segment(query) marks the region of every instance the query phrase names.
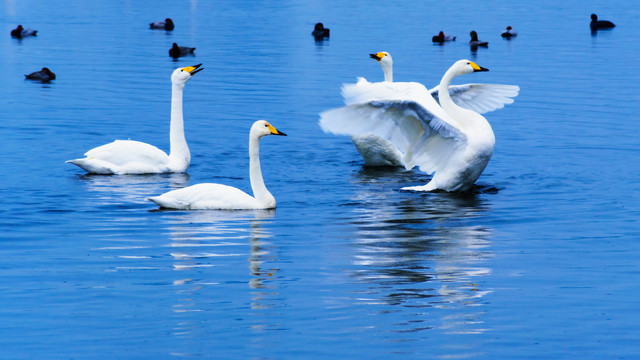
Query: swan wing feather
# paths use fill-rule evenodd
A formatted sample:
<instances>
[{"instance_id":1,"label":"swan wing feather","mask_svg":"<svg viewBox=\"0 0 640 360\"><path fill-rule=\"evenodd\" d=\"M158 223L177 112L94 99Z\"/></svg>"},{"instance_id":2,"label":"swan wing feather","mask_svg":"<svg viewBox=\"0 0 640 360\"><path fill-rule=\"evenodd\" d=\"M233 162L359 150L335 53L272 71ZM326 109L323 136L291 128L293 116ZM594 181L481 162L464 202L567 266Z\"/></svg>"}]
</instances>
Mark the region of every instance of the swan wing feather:
<instances>
[{"instance_id":1,"label":"swan wing feather","mask_svg":"<svg viewBox=\"0 0 640 360\"><path fill-rule=\"evenodd\" d=\"M137 141L129 140L117 140L115 141L92 149L85 153L86 158L99 159L117 166L124 166L131 163L141 163L159 167L166 166L168 159L168 155L163 151L152 145Z\"/></svg>"},{"instance_id":2,"label":"swan wing feather","mask_svg":"<svg viewBox=\"0 0 640 360\"><path fill-rule=\"evenodd\" d=\"M520 88L514 85L492 84L465 84L461 85L450 85L449 92L452 99L456 104L464 108L477 112L481 114L503 108L505 104L510 104L514 102L512 98L518 95ZM439 89L439 85L429 91L434 98L439 101L438 95Z\"/></svg>"},{"instance_id":3,"label":"swan wing feather","mask_svg":"<svg viewBox=\"0 0 640 360\"><path fill-rule=\"evenodd\" d=\"M451 122L446 120L446 114L437 117L433 112L443 114L442 109L438 107L424 106L421 102L404 99L398 100L376 100L365 103L348 105L343 107L326 111L320 114L320 125L323 131L340 135L361 136L369 134L374 134L394 144L404 154L403 159L404 166L409 169L418 165L423 172L432 173L440 169L463 148L467 141L467 136Z\"/></svg>"}]
</instances>

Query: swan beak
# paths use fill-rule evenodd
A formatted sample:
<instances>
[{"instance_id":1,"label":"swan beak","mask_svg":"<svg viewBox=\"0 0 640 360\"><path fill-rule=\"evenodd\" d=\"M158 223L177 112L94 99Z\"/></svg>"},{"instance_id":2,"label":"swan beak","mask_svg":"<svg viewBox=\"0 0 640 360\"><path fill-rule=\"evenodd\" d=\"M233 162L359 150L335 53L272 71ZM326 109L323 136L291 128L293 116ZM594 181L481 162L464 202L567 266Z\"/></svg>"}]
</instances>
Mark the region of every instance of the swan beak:
<instances>
[{"instance_id":1,"label":"swan beak","mask_svg":"<svg viewBox=\"0 0 640 360\"><path fill-rule=\"evenodd\" d=\"M376 54L370 54L370 56L371 58L376 60L377 61L381 61L384 56L384 54L378 53Z\"/></svg>"},{"instance_id":2,"label":"swan beak","mask_svg":"<svg viewBox=\"0 0 640 360\"><path fill-rule=\"evenodd\" d=\"M489 71L489 69L482 67L478 65L473 62L469 62L475 73L476 72L485 71Z\"/></svg>"},{"instance_id":3,"label":"swan beak","mask_svg":"<svg viewBox=\"0 0 640 360\"><path fill-rule=\"evenodd\" d=\"M204 68L201 68L202 64L203 63L195 65L183 68L183 69L185 72L189 72L191 76L195 75L198 72L202 70L204 70Z\"/></svg>"},{"instance_id":4,"label":"swan beak","mask_svg":"<svg viewBox=\"0 0 640 360\"><path fill-rule=\"evenodd\" d=\"M268 125L267 126L270 131L270 134L275 135L287 136L287 134L282 132L281 132L275 128L271 125L270 124Z\"/></svg>"}]
</instances>

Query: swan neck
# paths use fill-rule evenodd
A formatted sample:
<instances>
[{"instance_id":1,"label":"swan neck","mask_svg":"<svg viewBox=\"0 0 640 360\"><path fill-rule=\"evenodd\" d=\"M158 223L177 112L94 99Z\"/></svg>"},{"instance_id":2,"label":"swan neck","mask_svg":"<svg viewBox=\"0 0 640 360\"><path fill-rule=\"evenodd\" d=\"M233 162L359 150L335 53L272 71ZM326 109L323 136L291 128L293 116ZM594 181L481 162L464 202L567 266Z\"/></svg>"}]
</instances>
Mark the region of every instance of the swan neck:
<instances>
[{"instance_id":1,"label":"swan neck","mask_svg":"<svg viewBox=\"0 0 640 360\"><path fill-rule=\"evenodd\" d=\"M184 85L172 83L172 90L171 112L170 133L170 152L169 156L170 165L174 171L185 171L189 164L190 160L190 154L184 132L183 109L183 93Z\"/></svg>"},{"instance_id":2,"label":"swan neck","mask_svg":"<svg viewBox=\"0 0 640 360\"><path fill-rule=\"evenodd\" d=\"M392 64L386 63L380 63L381 66L383 70L384 76L384 81L387 82L393 82L393 71Z\"/></svg>"},{"instance_id":3,"label":"swan neck","mask_svg":"<svg viewBox=\"0 0 640 360\"><path fill-rule=\"evenodd\" d=\"M259 154L259 145L260 137L252 134L251 133L249 143L250 169L250 182L255 199L264 207L271 207L271 205L275 205L275 200L271 193L266 189L262 175Z\"/></svg>"}]
</instances>

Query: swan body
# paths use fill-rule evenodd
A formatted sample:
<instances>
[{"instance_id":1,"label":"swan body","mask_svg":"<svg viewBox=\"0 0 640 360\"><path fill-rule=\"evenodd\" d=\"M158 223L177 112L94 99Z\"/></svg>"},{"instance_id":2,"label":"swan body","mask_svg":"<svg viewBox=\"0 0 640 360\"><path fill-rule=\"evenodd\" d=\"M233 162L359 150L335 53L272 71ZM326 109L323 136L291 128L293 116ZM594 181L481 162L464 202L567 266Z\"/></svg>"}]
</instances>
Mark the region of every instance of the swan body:
<instances>
[{"instance_id":1,"label":"swan body","mask_svg":"<svg viewBox=\"0 0 640 360\"><path fill-rule=\"evenodd\" d=\"M598 20L598 18L596 14L591 14L591 20L590 27L593 31L601 29L610 29L616 26L614 25L611 21L603 20Z\"/></svg>"},{"instance_id":2,"label":"swan body","mask_svg":"<svg viewBox=\"0 0 640 360\"><path fill-rule=\"evenodd\" d=\"M169 55L174 58L182 57L185 56L193 54L196 48L194 47L179 46L177 43L173 43L172 47L169 51Z\"/></svg>"},{"instance_id":3,"label":"swan body","mask_svg":"<svg viewBox=\"0 0 640 360\"><path fill-rule=\"evenodd\" d=\"M402 188L404 190L427 191L439 190L450 191L465 191L470 189L481 174L492 156L495 143L495 138L491 127L484 117L477 112L457 105L448 92L439 92L439 104L422 84L414 83L369 83L362 79L359 83L362 88L358 90L351 104L341 108L330 110L321 114L320 125L324 131L342 135L360 136L364 134L372 133L395 145L403 155L402 160L407 169L417 166L423 171L433 175L431 181L425 185ZM465 74L487 70L468 60L459 60L444 75L438 88L449 88L453 78ZM354 87L347 87L344 91L347 98Z\"/></svg>"},{"instance_id":4,"label":"swan body","mask_svg":"<svg viewBox=\"0 0 640 360\"><path fill-rule=\"evenodd\" d=\"M117 140L111 143L92 149L85 153L85 158L66 161L80 167L89 173L98 174L139 174L185 172L190 164L190 154L184 134L182 105L183 91L185 85L192 76L204 69L197 65L176 69L171 75L172 85L171 119L170 132L170 151L168 155L163 151L151 145L142 142L130 140Z\"/></svg>"},{"instance_id":5,"label":"swan body","mask_svg":"<svg viewBox=\"0 0 640 360\"><path fill-rule=\"evenodd\" d=\"M43 67L42 70L30 73L31 74L25 74L25 78L30 80L34 80L43 82L48 82L52 80L56 79L55 73L54 73L49 69L47 67Z\"/></svg>"},{"instance_id":6,"label":"swan body","mask_svg":"<svg viewBox=\"0 0 640 360\"><path fill-rule=\"evenodd\" d=\"M173 22L170 18L167 18L163 21L158 21L151 23L150 24L150 29L157 29L170 31L174 29L175 26Z\"/></svg>"},{"instance_id":7,"label":"swan body","mask_svg":"<svg viewBox=\"0 0 640 360\"><path fill-rule=\"evenodd\" d=\"M261 209L272 209L276 207L275 199L265 186L262 176L259 159L259 142L262 137L269 135L281 135L286 136L286 134L279 131L263 119L254 123L251 128L249 138L250 172L250 181L254 197L236 188L221 184L205 183L171 191L159 196L147 198L151 201L163 208L191 210L238 210Z\"/></svg>"},{"instance_id":8,"label":"swan body","mask_svg":"<svg viewBox=\"0 0 640 360\"><path fill-rule=\"evenodd\" d=\"M423 85L416 83L393 83L393 64L391 56L388 52L380 52L375 54L370 54L371 58L377 60L383 69L385 81L380 83L369 83L365 78L359 78L357 84L346 84L341 87L346 106L384 99L396 99L408 96L416 97L419 93L424 92L439 101L439 85L428 91ZM518 86L493 84L466 84L462 85L449 85L450 98L458 105L480 113L484 113L502 108L506 104L512 103L519 90ZM383 136L370 132L351 136L352 141L363 159L366 166L402 166L407 167L403 160L403 152L399 148ZM325 131L332 132L331 123L325 118L333 113L322 113L321 118L321 125ZM359 120L352 118L344 120L351 122Z\"/></svg>"},{"instance_id":9,"label":"swan body","mask_svg":"<svg viewBox=\"0 0 640 360\"><path fill-rule=\"evenodd\" d=\"M29 29L24 29L22 25L18 25L16 29L11 30L10 34L13 37L20 39L24 37L35 36L37 36L37 30Z\"/></svg>"},{"instance_id":10,"label":"swan body","mask_svg":"<svg viewBox=\"0 0 640 360\"><path fill-rule=\"evenodd\" d=\"M505 30L501 34L502 37L505 38L509 39L509 38L517 36L517 32L514 30L513 30L511 26L507 26Z\"/></svg>"}]
</instances>

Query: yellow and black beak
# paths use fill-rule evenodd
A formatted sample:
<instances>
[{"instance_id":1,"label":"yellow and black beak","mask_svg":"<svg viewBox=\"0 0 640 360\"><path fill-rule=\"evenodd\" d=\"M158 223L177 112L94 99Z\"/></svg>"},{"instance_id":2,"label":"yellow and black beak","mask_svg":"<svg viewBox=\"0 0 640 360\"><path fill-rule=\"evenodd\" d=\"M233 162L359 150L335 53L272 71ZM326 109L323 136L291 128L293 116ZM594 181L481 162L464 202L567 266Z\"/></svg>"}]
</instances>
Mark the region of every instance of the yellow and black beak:
<instances>
[{"instance_id":1,"label":"yellow and black beak","mask_svg":"<svg viewBox=\"0 0 640 360\"><path fill-rule=\"evenodd\" d=\"M473 62L469 62L475 73L476 72L485 71L489 71L489 69L482 67Z\"/></svg>"},{"instance_id":2,"label":"yellow and black beak","mask_svg":"<svg viewBox=\"0 0 640 360\"><path fill-rule=\"evenodd\" d=\"M201 68L202 64L197 64L197 65L186 67L185 66L182 70L186 72L190 73L191 76L195 75L198 72L202 70L204 70L204 68Z\"/></svg>"},{"instance_id":3,"label":"yellow and black beak","mask_svg":"<svg viewBox=\"0 0 640 360\"><path fill-rule=\"evenodd\" d=\"M281 132L271 125L269 124L267 124L268 129L270 130L270 134L272 135L276 135L287 136L287 134L282 132Z\"/></svg>"},{"instance_id":4,"label":"yellow and black beak","mask_svg":"<svg viewBox=\"0 0 640 360\"><path fill-rule=\"evenodd\" d=\"M381 61L382 57L377 54L370 54L370 58L371 58L377 61Z\"/></svg>"}]
</instances>

